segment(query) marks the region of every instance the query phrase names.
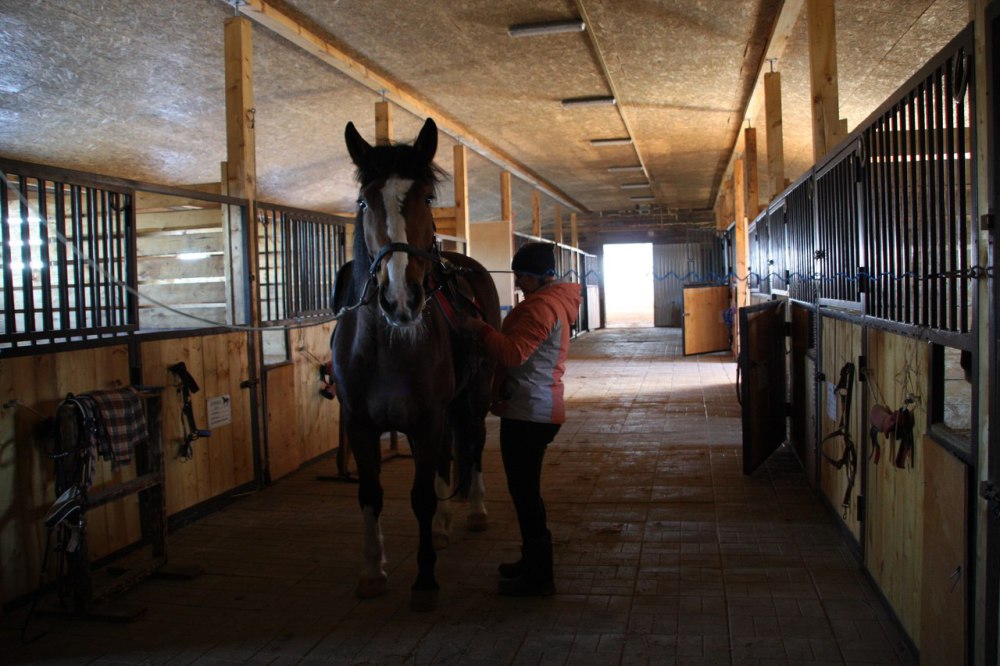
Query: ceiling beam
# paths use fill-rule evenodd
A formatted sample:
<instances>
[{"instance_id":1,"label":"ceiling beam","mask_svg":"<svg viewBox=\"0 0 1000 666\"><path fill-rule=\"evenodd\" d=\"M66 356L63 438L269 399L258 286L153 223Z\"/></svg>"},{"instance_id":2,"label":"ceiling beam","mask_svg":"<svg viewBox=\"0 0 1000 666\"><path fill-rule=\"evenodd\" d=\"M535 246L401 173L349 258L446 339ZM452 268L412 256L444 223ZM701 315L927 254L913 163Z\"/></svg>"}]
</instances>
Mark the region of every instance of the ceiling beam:
<instances>
[{"instance_id":1,"label":"ceiling beam","mask_svg":"<svg viewBox=\"0 0 1000 666\"><path fill-rule=\"evenodd\" d=\"M266 0L240 0L237 11L321 60L355 81L393 101L402 108L420 117L433 117L440 129L498 166L510 172L573 210L584 212L588 209L570 196L498 147L477 135L468 127L439 108L421 98L402 84L364 64L350 55L329 37L317 32ZM231 6L231 0L220 0Z\"/></svg>"},{"instance_id":2,"label":"ceiling beam","mask_svg":"<svg viewBox=\"0 0 1000 666\"><path fill-rule=\"evenodd\" d=\"M763 56L759 64L754 86L741 117L741 126L756 117L763 102L764 91L762 83L764 74L772 68L768 61L780 61L803 8L805 0L784 0L773 25ZM716 192L713 207L718 205L720 196L724 189L721 185L733 171L734 162L738 154L737 150L742 133L737 131L727 166L715 188Z\"/></svg>"}]
</instances>

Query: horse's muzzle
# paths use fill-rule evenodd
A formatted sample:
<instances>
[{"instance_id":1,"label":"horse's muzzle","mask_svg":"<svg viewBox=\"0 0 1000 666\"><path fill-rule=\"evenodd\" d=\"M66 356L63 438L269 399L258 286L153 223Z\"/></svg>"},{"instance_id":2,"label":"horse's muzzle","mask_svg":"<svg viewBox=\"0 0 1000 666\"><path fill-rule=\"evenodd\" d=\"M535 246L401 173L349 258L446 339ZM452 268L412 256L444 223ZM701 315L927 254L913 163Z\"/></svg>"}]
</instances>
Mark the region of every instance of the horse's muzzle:
<instances>
[{"instance_id":1,"label":"horse's muzzle","mask_svg":"<svg viewBox=\"0 0 1000 666\"><path fill-rule=\"evenodd\" d=\"M394 299L388 290L382 285L378 291L378 300L380 308L387 321L392 325L398 327L407 327L416 325L421 321L424 304L424 289L420 283L408 283L405 292L405 299Z\"/></svg>"}]
</instances>

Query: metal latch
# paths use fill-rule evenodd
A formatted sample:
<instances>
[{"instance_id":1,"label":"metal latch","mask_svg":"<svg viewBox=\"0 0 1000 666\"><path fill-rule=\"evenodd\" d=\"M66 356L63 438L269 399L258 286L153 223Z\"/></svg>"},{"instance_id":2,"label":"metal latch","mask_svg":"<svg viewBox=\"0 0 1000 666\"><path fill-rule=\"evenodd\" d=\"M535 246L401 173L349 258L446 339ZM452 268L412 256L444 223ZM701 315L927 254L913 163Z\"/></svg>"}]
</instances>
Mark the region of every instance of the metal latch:
<instances>
[{"instance_id":1,"label":"metal latch","mask_svg":"<svg viewBox=\"0 0 1000 666\"><path fill-rule=\"evenodd\" d=\"M1000 486L995 482L991 480L983 480L980 485L979 493L981 497L989 502L994 502L993 511L994 518L1000 518Z\"/></svg>"}]
</instances>

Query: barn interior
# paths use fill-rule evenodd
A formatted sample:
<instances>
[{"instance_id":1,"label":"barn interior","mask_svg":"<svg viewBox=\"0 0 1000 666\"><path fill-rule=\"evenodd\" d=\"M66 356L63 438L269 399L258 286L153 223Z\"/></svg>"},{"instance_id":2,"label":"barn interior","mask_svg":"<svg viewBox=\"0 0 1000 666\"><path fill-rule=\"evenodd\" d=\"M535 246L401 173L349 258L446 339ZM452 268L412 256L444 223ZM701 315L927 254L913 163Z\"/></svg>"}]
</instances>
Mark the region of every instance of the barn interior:
<instances>
[{"instance_id":1,"label":"barn interior","mask_svg":"<svg viewBox=\"0 0 1000 666\"><path fill-rule=\"evenodd\" d=\"M272 661L367 663L998 663L1000 444L990 424L996 415L998 298L993 283L995 3L979 0L636 2L593 0L426 2L286 0L0 0L0 157L3 254L0 341L0 635L15 661ZM455 577L434 621L410 617L405 604L415 527L403 499L389 522L402 554L389 601L353 599L361 523L346 527L354 486L327 482L350 473L336 401L327 399L334 275L350 256L359 189L342 134L349 121L372 143L413 141L427 117L439 127L436 221L440 247L474 256L492 270L505 309L520 301L507 270L518 245L539 238L556 245L561 277L579 283L584 297L567 371L579 391L548 467L559 520L557 555L566 575L555 605L530 605L532 622L511 620L521 609L492 600L495 562L517 546L490 417L491 532L456 538ZM128 466L98 462L89 490L84 570L67 573L45 522L66 482L57 475L60 412L70 394L139 386L154 451ZM653 329L608 329L602 260L606 245L653 244ZM280 548L257 550L241 570L246 526L298 520L295 506L330 517L336 531L308 521L269 535L309 555L285 560ZM386 470L404 499L409 470L404 435L386 435ZM151 610L126 624L101 624L99 610L123 598ZM188 650L183 635L221 611L234 616L218 639L206 629ZM207 573L179 583L156 578L208 554ZM299 594L313 614L289 611L279 632L268 604L294 606ZM65 618L51 607L62 580L74 588ZM619 374L642 382L612 382L594 398L584 387ZM281 594L266 576L271 558L281 559ZM50 637L21 641L25 617ZM885 415L912 424L906 432L882 430ZM677 416L692 409L706 420L678 428ZM593 489L579 503L561 498L585 486ZM362 629L389 614L391 631ZM214 594L252 602L212 604ZM100 648L119 635L128 649ZM489 642L455 638L460 628ZM782 520L798 535L779 539Z\"/></svg>"}]
</instances>

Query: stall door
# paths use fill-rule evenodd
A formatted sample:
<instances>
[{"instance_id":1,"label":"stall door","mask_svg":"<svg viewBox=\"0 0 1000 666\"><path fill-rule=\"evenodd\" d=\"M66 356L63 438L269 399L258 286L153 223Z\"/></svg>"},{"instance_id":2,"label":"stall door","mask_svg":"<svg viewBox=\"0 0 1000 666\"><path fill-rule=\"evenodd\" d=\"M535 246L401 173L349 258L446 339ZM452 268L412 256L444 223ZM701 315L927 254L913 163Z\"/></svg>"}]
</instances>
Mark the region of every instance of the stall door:
<instances>
[{"instance_id":1,"label":"stall door","mask_svg":"<svg viewBox=\"0 0 1000 666\"><path fill-rule=\"evenodd\" d=\"M742 411L743 437L743 473L750 474L766 460L786 439L787 428L786 403L785 301L772 301L739 309L740 354L739 359L739 394Z\"/></svg>"},{"instance_id":2,"label":"stall door","mask_svg":"<svg viewBox=\"0 0 1000 666\"><path fill-rule=\"evenodd\" d=\"M730 332L724 318L724 313L729 307L729 286L691 286L683 288L683 316L682 327L684 354L688 355L720 351L730 349Z\"/></svg>"}]
</instances>

